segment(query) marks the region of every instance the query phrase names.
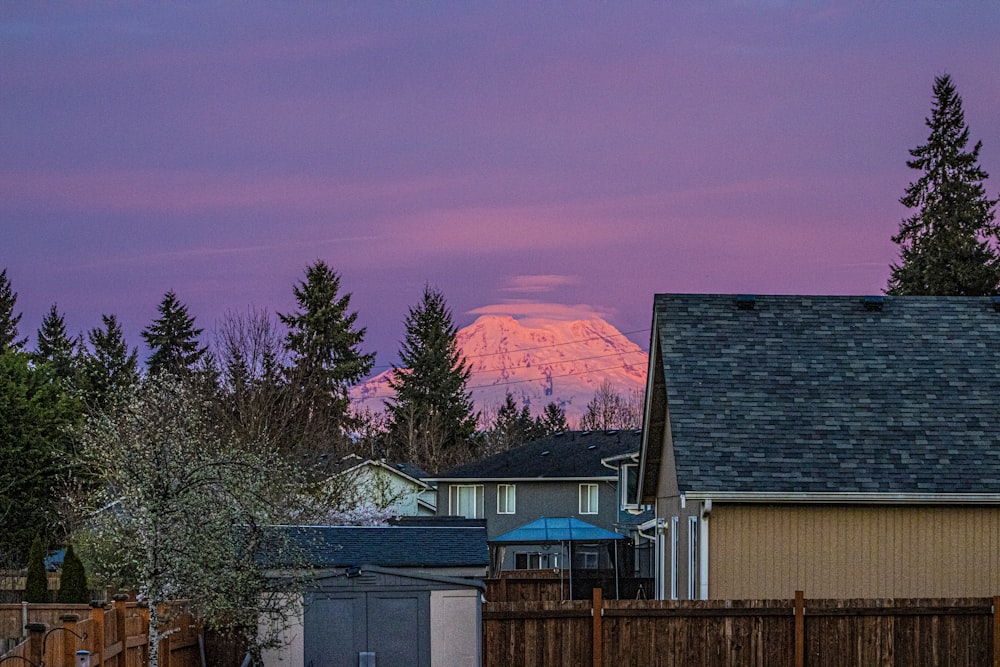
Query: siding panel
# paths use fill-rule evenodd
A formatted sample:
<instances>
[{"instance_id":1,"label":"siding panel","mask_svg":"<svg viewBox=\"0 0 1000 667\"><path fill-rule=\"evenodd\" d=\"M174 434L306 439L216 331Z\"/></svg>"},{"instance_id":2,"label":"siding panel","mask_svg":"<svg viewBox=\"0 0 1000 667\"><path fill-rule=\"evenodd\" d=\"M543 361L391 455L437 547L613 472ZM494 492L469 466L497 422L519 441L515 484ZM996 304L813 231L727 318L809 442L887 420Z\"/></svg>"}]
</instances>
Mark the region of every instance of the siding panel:
<instances>
[{"instance_id":1,"label":"siding panel","mask_svg":"<svg viewBox=\"0 0 1000 667\"><path fill-rule=\"evenodd\" d=\"M728 505L716 503L711 514L710 567L710 598L786 598L795 590L804 590L810 598L970 597L988 595L1000 590L1000 507L957 507Z\"/></svg>"}]
</instances>

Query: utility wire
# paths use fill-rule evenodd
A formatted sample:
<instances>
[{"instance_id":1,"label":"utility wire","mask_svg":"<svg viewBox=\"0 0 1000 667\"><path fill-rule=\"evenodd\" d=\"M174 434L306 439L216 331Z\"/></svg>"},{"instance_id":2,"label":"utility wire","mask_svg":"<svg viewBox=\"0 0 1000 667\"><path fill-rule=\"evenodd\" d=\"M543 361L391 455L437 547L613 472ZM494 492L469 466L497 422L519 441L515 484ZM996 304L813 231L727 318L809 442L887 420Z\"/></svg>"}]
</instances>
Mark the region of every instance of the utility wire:
<instances>
[{"instance_id":1,"label":"utility wire","mask_svg":"<svg viewBox=\"0 0 1000 667\"><path fill-rule=\"evenodd\" d=\"M561 364L570 364L582 361L637 354L641 354L646 355L647 353L641 349L627 352L618 352L602 355L597 355L588 357L569 359L563 359L551 361L541 361L535 362L534 366L553 366ZM530 365L515 365L492 369L471 370L470 375L489 373L497 373L505 370L509 370L525 368L530 368Z\"/></svg>"},{"instance_id":2,"label":"utility wire","mask_svg":"<svg viewBox=\"0 0 1000 667\"><path fill-rule=\"evenodd\" d=\"M596 336L588 338L576 339L564 342L524 348L516 348L512 350L471 355L464 356L466 360L500 355L505 354L515 354L521 352L552 348L597 340L604 340L609 338L624 337L631 334L649 332L648 328L644 329L634 330L606 336ZM378 369L388 369L393 367L393 364L385 364L373 366L373 370Z\"/></svg>"}]
</instances>

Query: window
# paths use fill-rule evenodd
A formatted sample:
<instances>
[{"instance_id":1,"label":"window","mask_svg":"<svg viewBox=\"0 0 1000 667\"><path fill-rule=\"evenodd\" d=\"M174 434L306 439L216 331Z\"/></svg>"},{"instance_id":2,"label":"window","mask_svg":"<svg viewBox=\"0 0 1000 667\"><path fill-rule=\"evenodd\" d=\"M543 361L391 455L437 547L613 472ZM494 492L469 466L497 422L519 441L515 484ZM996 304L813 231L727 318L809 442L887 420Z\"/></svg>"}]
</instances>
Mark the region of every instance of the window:
<instances>
[{"instance_id":1,"label":"window","mask_svg":"<svg viewBox=\"0 0 1000 667\"><path fill-rule=\"evenodd\" d=\"M620 470L619 487L621 494L620 504L622 508L629 509L638 509L637 497L638 465L634 463L622 464Z\"/></svg>"},{"instance_id":2,"label":"window","mask_svg":"<svg viewBox=\"0 0 1000 667\"><path fill-rule=\"evenodd\" d=\"M468 518L483 518L483 500L484 494L483 485L450 485L449 490L449 514L453 516L462 516Z\"/></svg>"},{"instance_id":3,"label":"window","mask_svg":"<svg viewBox=\"0 0 1000 667\"><path fill-rule=\"evenodd\" d=\"M539 569L558 568L558 554L533 552L519 552L515 554L515 569L521 570L530 569Z\"/></svg>"},{"instance_id":4,"label":"window","mask_svg":"<svg viewBox=\"0 0 1000 667\"><path fill-rule=\"evenodd\" d=\"M579 484L579 514L598 514L598 484Z\"/></svg>"},{"instance_id":5,"label":"window","mask_svg":"<svg viewBox=\"0 0 1000 667\"><path fill-rule=\"evenodd\" d=\"M515 554L515 569L521 570L528 569L541 569L541 554L537 553L520 552Z\"/></svg>"},{"instance_id":6,"label":"window","mask_svg":"<svg viewBox=\"0 0 1000 667\"><path fill-rule=\"evenodd\" d=\"M581 569L598 569L599 565L599 554L595 551L579 551L574 554L575 567Z\"/></svg>"},{"instance_id":7,"label":"window","mask_svg":"<svg viewBox=\"0 0 1000 667\"><path fill-rule=\"evenodd\" d=\"M516 500L515 485L511 484L499 484L497 488L497 514L514 514L516 510Z\"/></svg>"}]
</instances>

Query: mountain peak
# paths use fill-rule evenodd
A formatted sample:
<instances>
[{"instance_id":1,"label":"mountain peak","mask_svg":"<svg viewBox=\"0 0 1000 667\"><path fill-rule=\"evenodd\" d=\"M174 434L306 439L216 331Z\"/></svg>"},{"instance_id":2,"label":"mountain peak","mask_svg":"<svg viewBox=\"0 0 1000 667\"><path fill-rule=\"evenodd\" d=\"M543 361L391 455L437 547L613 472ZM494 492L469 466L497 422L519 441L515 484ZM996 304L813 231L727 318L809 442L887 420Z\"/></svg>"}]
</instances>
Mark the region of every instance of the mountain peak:
<instances>
[{"instance_id":1,"label":"mountain peak","mask_svg":"<svg viewBox=\"0 0 1000 667\"><path fill-rule=\"evenodd\" d=\"M562 407L571 425L579 420L598 387L606 380L622 395L644 390L647 367L647 354L612 325L600 318L562 320L533 317L520 320L508 315L485 314L457 332L456 340L471 369L468 386L478 410L489 416L504 402L508 391L519 406L527 406L533 415L539 415L551 401ZM393 395L388 385L390 369L350 389L350 396L355 403L373 410L382 410L384 399Z\"/></svg>"}]
</instances>

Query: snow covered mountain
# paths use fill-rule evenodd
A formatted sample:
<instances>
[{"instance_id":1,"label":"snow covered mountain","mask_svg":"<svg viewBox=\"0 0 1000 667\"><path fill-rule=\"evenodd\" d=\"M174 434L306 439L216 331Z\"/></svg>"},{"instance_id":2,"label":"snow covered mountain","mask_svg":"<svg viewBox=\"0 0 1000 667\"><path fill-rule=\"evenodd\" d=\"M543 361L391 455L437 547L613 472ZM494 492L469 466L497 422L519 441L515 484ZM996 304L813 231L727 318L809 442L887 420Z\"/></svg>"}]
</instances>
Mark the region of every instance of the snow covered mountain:
<instances>
[{"instance_id":1,"label":"snow covered mountain","mask_svg":"<svg viewBox=\"0 0 1000 667\"><path fill-rule=\"evenodd\" d=\"M523 323L509 316L484 315L457 333L457 342L472 369L468 385L478 410L491 414L504 402L506 392L510 392L519 406L527 405L532 414L538 415L553 400L562 407L571 426L575 426L598 387L606 380L622 395L644 390L647 370L647 355L641 348L604 320L594 319L569 321L532 319ZM388 385L391 370L375 376L352 388L349 394L355 403L375 411L382 409L384 399L392 393Z\"/></svg>"}]
</instances>

